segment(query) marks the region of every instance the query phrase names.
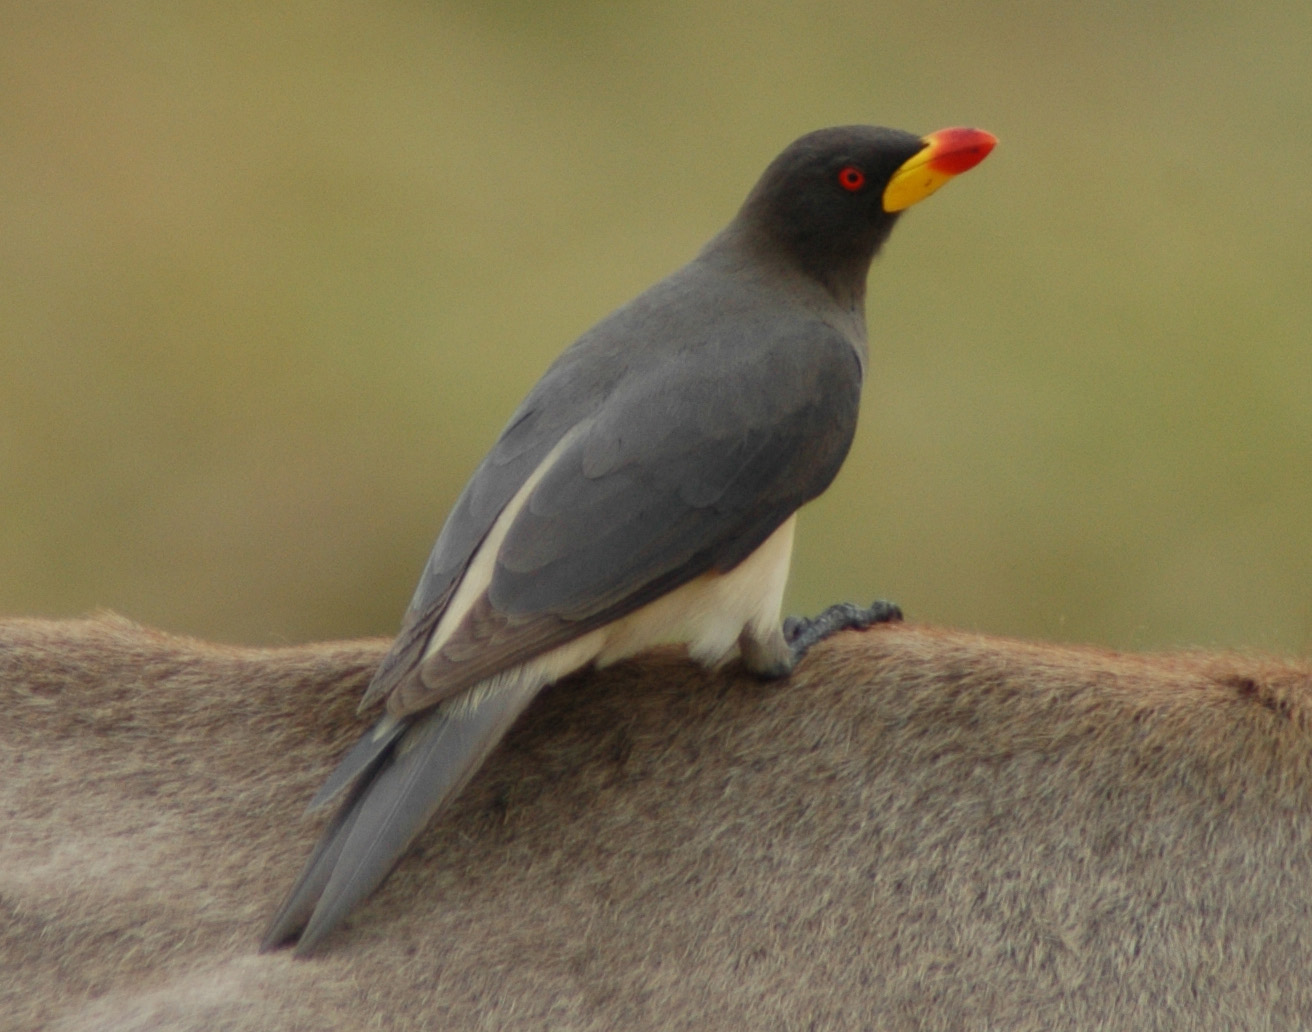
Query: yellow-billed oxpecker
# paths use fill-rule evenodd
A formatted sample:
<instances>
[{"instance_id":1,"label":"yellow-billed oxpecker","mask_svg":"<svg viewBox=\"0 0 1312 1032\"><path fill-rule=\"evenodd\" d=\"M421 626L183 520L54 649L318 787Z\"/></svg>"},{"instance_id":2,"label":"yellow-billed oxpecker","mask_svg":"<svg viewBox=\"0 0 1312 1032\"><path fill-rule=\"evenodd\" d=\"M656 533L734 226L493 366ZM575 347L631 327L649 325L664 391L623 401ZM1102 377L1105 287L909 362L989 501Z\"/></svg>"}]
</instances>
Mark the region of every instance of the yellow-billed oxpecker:
<instances>
[{"instance_id":1,"label":"yellow-billed oxpecker","mask_svg":"<svg viewBox=\"0 0 1312 1032\"><path fill-rule=\"evenodd\" d=\"M738 655L748 669L766 678L787 675L811 645L833 631L899 617L891 604L833 606L814 620L780 620L797 509L829 487L852 442L866 363L865 286L870 264L902 211L987 156L996 140L979 129L947 129L923 137L884 128L853 126L818 130L795 141L770 164L732 221L692 261L592 327L558 358L520 405L458 499L435 544L394 645L376 673L361 707L385 700L385 714L345 757L310 805L315 809L340 797L339 809L266 932L266 950L299 935L298 953L307 953L383 880L416 834L459 792L542 687L589 664L605 665L661 643L683 643L695 660L711 666Z\"/></svg>"}]
</instances>

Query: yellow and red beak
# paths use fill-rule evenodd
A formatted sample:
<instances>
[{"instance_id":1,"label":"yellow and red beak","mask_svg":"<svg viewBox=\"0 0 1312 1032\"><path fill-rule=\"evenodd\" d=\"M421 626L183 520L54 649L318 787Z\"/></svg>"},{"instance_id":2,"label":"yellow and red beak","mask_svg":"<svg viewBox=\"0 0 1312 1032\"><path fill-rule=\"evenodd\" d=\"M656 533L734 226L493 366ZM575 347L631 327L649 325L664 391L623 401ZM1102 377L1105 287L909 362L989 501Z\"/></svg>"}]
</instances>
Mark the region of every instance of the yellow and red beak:
<instances>
[{"instance_id":1,"label":"yellow and red beak","mask_svg":"<svg viewBox=\"0 0 1312 1032\"><path fill-rule=\"evenodd\" d=\"M997 142L996 137L985 131L972 128L948 128L931 133L922 138L925 147L896 170L882 194L883 209L890 213L901 211L929 196L953 177L974 167L989 154Z\"/></svg>"}]
</instances>

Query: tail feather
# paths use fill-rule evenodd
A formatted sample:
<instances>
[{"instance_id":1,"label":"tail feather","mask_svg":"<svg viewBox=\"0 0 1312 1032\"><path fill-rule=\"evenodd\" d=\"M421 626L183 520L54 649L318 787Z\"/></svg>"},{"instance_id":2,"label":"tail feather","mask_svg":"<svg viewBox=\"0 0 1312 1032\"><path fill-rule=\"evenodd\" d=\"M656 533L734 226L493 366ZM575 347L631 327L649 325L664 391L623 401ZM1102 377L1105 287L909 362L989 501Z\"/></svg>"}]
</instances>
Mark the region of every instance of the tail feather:
<instances>
[{"instance_id":1,"label":"tail feather","mask_svg":"<svg viewBox=\"0 0 1312 1032\"><path fill-rule=\"evenodd\" d=\"M322 808L379 762L412 723L411 719L384 714L368 732L362 736L340 762L312 799L307 808L308 813Z\"/></svg>"},{"instance_id":2,"label":"tail feather","mask_svg":"<svg viewBox=\"0 0 1312 1032\"><path fill-rule=\"evenodd\" d=\"M354 785L270 926L262 948L271 949L303 929L295 952L304 957L362 900L381 883L414 837L465 785L541 687L539 678L523 676L522 670L490 680L429 711L400 722L399 729L388 728L374 741L378 727L351 751L316 799L330 798L354 779Z\"/></svg>"},{"instance_id":3,"label":"tail feather","mask_svg":"<svg viewBox=\"0 0 1312 1032\"><path fill-rule=\"evenodd\" d=\"M358 780L324 832L294 885L290 889L270 922L260 945L261 953L273 950L300 934L306 925L330 877L366 797L371 778L362 777Z\"/></svg>"}]
</instances>

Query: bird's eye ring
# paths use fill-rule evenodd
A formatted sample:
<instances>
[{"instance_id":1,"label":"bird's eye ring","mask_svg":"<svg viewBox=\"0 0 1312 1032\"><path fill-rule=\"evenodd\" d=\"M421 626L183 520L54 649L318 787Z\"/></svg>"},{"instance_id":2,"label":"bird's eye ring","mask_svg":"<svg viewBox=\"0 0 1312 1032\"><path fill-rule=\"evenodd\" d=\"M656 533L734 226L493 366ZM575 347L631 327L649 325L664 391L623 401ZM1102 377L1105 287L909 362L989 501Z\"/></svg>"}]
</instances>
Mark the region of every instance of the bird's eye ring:
<instances>
[{"instance_id":1,"label":"bird's eye ring","mask_svg":"<svg viewBox=\"0 0 1312 1032\"><path fill-rule=\"evenodd\" d=\"M838 174L838 182L846 191L855 192L861 189L865 184L866 178L864 172L856 166L845 166Z\"/></svg>"}]
</instances>

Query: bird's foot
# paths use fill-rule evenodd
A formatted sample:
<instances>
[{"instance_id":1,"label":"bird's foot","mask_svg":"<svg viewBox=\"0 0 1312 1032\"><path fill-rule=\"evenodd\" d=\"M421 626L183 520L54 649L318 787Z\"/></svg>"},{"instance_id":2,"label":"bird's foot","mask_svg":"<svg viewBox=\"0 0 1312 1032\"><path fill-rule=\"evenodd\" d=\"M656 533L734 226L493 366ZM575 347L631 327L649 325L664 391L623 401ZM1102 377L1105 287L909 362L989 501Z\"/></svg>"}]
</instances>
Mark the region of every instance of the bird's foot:
<instances>
[{"instance_id":1,"label":"bird's foot","mask_svg":"<svg viewBox=\"0 0 1312 1032\"><path fill-rule=\"evenodd\" d=\"M865 629L877 623L900 622L904 617L898 604L883 600L877 600L868 607L862 607L854 603L842 603L831 606L814 618L791 617L785 620L783 626L784 639L791 650L794 664L800 660L812 646L839 631L849 629Z\"/></svg>"}]
</instances>

